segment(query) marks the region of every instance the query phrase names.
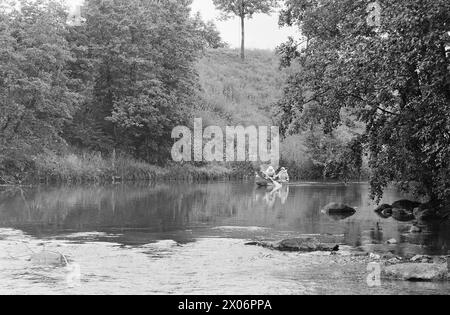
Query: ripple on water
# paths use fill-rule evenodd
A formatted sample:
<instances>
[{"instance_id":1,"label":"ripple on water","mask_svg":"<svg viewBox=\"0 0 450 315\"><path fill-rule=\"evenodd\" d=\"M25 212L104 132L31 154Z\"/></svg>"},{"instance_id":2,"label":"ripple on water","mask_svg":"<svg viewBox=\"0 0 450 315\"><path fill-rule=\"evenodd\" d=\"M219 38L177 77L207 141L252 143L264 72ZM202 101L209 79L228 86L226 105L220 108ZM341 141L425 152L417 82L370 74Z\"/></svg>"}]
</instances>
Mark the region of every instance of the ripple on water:
<instances>
[{"instance_id":1,"label":"ripple on water","mask_svg":"<svg viewBox=\"0 0 450 315\"><path fill-rule=\"evenodd\" d=\"M124 247L114 243L97 242L73 243L69 240L48 240L49 247L63 247L64 253L71 256L80 267L82 275L80 283L76 286L70 286L67 282L67 270L63 268L33 268L26 259L17 260L9 259L0 252L0 263L7 268L0 269L0 278L4 280L0 286L0 294L28 294L220 294L325 294L400 293L404 292L427 293L448 293L449 286L432 284L417 287L413 284L385 284L383 288L371 289L366 286L366 266L340 256L332 256L328 253L317 253L305 254L276 252L261 248L244 246L245 240L217 238L202 238L181 246L176 241L166 240L136 247ZM15 243L7 240L0 242L1 249L14 250ZM13 239L19 234L11 233Z\"/></svg>"}]
</instances>

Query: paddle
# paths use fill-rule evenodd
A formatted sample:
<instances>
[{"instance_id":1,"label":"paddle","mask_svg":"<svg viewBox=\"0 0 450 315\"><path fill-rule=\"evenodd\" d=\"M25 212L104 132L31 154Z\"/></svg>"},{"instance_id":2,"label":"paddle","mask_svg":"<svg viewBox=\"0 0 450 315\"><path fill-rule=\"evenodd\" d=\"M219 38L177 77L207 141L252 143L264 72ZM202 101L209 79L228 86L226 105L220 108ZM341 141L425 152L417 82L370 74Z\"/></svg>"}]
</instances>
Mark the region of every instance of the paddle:
<instances>
[{"instance_id":1,"label":"paddle","mask_svg":"<svg viewBox=\"0 0 450 315\"><path fill-rule=\"evenodd\" d=\"M273 178L268 176L269 180L273 182L272 183L276 186L274 187L279 188L283 186L278 182L273 179Z\"/></svg>"}]
</instances>

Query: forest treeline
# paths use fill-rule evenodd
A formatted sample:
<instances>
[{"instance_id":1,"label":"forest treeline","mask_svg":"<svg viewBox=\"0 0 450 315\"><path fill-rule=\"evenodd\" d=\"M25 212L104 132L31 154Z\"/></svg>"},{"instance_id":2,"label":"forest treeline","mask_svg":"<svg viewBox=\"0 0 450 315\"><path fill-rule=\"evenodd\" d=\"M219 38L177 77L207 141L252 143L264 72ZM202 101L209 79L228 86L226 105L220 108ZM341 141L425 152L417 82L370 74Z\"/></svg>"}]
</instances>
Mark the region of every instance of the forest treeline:
<instances>
[{"instance_id":1,"label":"forest treeline","mask_svg":"<svg viewBox=\"0 0 450 315\"><path fill-rule=\"evenodd\" d=\"M49 0L3 2L0 11L0 99L0 174L3 182L12 183L27 181L30 175L42 177L65 176L70 167L79 169L83 176L121 177L125 171L114 169L121 159L125 163L125 154L129 165L147 176L150 172L149 167L142 167L143 163L163 165L169 160L172 142L171 131L176 125L189 125L195 107L199 102L199 81L195 63L205 49L224 46L214 24L202 22L200 15L192 16L190 8L191 1L164 1L90 0L85 2L82 12L82 23L68 23L68 11L59 1ZM104 168L113 168L109 174L105 174ZM71 154L75 150L81 150L84 154ZM101 161L107 157L112 161Z\"/></svg>"},{"instance_id":2,"label":"forest treeline","mask_svg":"<svg viewBox=\"0 0 450 315\"><path fill-rule=\"evenodd\" d=\"M247 165L208 165L204 164L172 165L170 161L171 131L177 125L191 125L194 117L202 117L207 124L272 124L280 126L282 131L281 160L294 177L304 179L351 179L370 178L374 197L381 197L385 187L394 181L404 189L433 200L447 200L450 195L450 68L449 56L450 4L447 0L379 0L381 19L380 25L369 24L367 0L281 0L280 24L299 28L299 38L291 38L277 49L278 55L261 51L246 51L246 60L241 60L239 51L226 48L214 24L192 14L189 0L150 1L146 0L87 0L83 6L82 23L69 23L66 9L56 0L21 1L1 1L0 10L0 183L15 183L52 178L60 180L91 179L210 178L240 176L251 170Z\"/></svg>"},{"instance_id":3,"label":"forest treeline","mask_svg":"<svg viewBox=\"0 0 450 315\"><path fill-rule=\"evenodd\" d=\"M218 165L175 165L171 163L170 150L173 143L171 132L176 125L191 125L194 117L202 117L205 125L269 125L278 123L277 101L282 97L283 87L290 70L279 70L279 57L271 51L249 50L245 61L240 60L239 51L226 48L213 22L203 22L201 16L192 14L189 1L112 1L89 0L83 5L80 23L72 23L65 8L60 2L52 0L10 1L2 6L0 18L1 97L0 120L0 184L21 183L35 181L98 181L137 180L163 178L217 178L242 177L253 173L250 164ZM291 167L294 177L308 179L323 178L324 164L313 163L311 151L323 151L311 142L307 151L300 150L285 163ZM333 152L322 154L326 160ZM341 178L335 175L328 178Z\"/></svg>"}]
</instances>

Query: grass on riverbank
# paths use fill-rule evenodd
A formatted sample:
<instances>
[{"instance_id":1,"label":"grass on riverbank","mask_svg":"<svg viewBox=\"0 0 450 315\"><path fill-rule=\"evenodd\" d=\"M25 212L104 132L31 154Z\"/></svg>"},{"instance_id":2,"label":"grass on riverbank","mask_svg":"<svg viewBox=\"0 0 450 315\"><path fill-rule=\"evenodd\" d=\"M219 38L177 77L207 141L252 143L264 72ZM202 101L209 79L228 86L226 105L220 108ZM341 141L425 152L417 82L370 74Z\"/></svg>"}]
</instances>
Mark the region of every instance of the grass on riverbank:
<instances>
[{"instance_id":1,"label":"grass on riverbank","mask_svg":"<svg viewBox=\"0 0 450 315\"><path fill-rule=\"evenodd\" d=\"M69 153L60 155L50 152L27 159L27 170L18 170L19 174L0 174L0 184L12 185L21 184L52 183L107 183L141 181L170 180L184 180L189 181L245 179L252 178L255 166L250 163L244 163L232 164L222 163L195 165L187 163L183 164L171 163L163 167L149 164L126 156L106 157L100 154L88 152L80 153ZM322 174L316 166L310 163L291 163L287 160L283 160L283 166L288 167L292 180L323 180Z\"/></svg>"},{"instance_id":2,"label":"grass on riverbank","mask_svg":"<svg viewBox=\"0 0 450 315\"><path fill-rule=\"evenodd\" d=\"M202 166L195 166L191 164L173 164L163 167L152 165L127 157L122 156L105 158L99 154L87 153L81 154L72 154L64 155L48 154L37 156L34 162L36 170L32 182L58 183L110 182L127 181L162 180L208 180L235 179L245 177L245 172L228 167L224 165L213 164Z\"/></svg>"}]
</instances>

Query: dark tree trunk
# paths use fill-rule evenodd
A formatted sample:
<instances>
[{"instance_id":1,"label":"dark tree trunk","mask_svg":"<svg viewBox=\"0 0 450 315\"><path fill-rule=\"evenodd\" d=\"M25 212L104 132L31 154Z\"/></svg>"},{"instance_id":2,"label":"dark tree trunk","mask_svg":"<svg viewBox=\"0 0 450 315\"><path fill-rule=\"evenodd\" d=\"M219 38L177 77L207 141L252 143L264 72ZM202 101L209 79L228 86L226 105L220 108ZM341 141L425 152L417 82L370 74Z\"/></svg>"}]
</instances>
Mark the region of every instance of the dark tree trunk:
<instances>
[{"instance_id":1,"label":"dark tree trunk","mask_svg":"<svg viewBox=\"0 0 450 315\"><path fill-rule=\"evenodd\" d=\"M245 17L243 14L241 17L241 59L244 60L245 60Z\"/></svg>"}]
</instances>

